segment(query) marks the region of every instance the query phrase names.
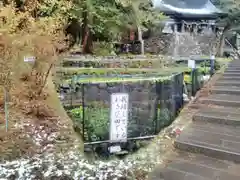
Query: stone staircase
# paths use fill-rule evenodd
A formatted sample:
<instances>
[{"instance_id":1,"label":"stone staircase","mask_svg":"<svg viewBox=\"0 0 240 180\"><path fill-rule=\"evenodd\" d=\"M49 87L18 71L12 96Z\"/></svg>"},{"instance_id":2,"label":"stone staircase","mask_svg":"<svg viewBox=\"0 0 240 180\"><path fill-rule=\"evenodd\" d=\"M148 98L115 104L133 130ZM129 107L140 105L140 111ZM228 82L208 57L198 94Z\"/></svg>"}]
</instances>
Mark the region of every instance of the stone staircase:
<instances>
[{"instance_id":1,"label":"stone staircase","mask_svg":"<svg viewBox=\"0 0 240 180\"><path fill-rule=\"evenodd\" d=\"M224 74L219 78L211 89L211 93L208 97L200 98L199 103L203 105L196 114L195 113L192 119L192 123L183 130L179 137L175 141L175 146L176 148L173 154L169 158L165 166L155 170L150 179L153 180L240 180L240 60L237 60L230 63Z\"/></svg>"}]
</instances>

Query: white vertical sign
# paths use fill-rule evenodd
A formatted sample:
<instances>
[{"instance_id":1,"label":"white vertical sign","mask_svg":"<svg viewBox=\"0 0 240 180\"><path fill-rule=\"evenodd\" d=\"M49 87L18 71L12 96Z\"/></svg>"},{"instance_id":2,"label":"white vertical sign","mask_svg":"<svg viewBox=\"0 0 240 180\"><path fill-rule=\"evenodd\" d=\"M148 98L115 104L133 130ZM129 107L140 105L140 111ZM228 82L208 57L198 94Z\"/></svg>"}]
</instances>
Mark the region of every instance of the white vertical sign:
<instances>
[{"instance_id":1,"label":"white vertical sign","mask_svg":"<svg viewBox=\"0 0 240 180\"><path fill-rule=\"evenodd\" d=\"M110 130L110 139L111 141L120 142L126 142L127 140L127 134L128 116L129 99L129 95L126 93L115 93L111 95L111 105Z\"/></svg>"},{"instance_id":2,"label":"white vertical sign","mask_svg":"<svg viewBox=\"0 0 240 180\"><path fill-rule=\"evenodd\" d=\"M192 69L195 69L196 67L196 65L195 60L188 60L188 67Z\"/></svg>"}]
</instances>

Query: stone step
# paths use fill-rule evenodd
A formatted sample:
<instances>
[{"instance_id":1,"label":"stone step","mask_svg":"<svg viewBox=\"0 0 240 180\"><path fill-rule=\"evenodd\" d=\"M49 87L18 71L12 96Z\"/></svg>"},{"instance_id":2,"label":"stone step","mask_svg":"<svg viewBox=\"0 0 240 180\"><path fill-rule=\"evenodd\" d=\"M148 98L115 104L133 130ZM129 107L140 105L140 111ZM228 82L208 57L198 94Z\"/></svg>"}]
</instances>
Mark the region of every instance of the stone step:
<instances>
[{"instance_id":1,"label":"stone step","mask_svg":"<svg viewBox=\"0 0 240 180\"><path fill-rule=\"evenodd\" d=\"M161 169L157 169L150 174L150 176L149 180L216 180L216 176L219 180L239 180L240 176L237 169L240 168L238 165L228 161L219 160L217 159L198 154L187 153L182 151L177 151L178 153L177 157L171 158L170 156L169 163L167 163L166 167L162 167Z\"/></svg>"},{"instance_id":2,"label":"stone step","mask_svg":"<svg viewBox=\"0 0 240 180\"><path fill-rule=\"evenodd\" d=\"M240 64L240 61L236 60L229 62L228 66L229 65L236 64L236 65Z\"/></svg>"},{"instance_id":3,"label":"stone step","mask_svg":"<svg viewBox=\"0 0 240 180\"><path fill-rule=\"evenodd\" d=\"M205 122L221 124L237 126L240 126L240 107L239 109L237 108L218 108L214 107L216 108L204 108L199 110L193 117L193 121L200 122Z\"/></svg>"},{"instance_id":4,"label":"stone step","mask_svg":"<svg viewBox=\"0 0 240 180\"><path fill-rule=\"evenodd\" d=\"M213 86L211 90L212 94L225 94L236 95L240 95L240 89L239 87L229 86Z\"/></svg>"},{"instance_id":5,"label":"stone step","mask_svg":"<svg viewBox=\"0 0 240 180\"><path fill-rule=\"evenodd\" d=\"M213 94L209 95L209 96L205 98L201 98L199 99L200 103L207 104L211 104L221 106L238 107L240 107L240 96L236 95L219 94Z\"/></svg>"},{"instance_id":6,"label":"stone step","mask_svg":"<svg viewBox=\"0 0 240 180\"><path fill-rule=\"evenodd\" d=\"M228 66L235 65L239 65L240 67L240 62L238 61L233 61L229 63Z\"/></svg>"},{"instance_id":7,"label":"stone step","mask_svg":"<svg viewBox=\"0 0 240 180\"><path fill-rule=\"evenodd\" d=\"M229 65L233 65L234 64L239 65L240 63L238 60L234 61L229 62L228 66Z\"/></svg>"},{"instance_id":8,"label":"stone step","mask_svg":"<svg viewBox=\"0 0 240 180\"><path fill-rule=\"evenodd\" d=\"M176 148L186 151L191 152L200 153L210 157L226 160L232 161L240 163L240 127L235 127L231 126L205 123L194 123L185 129L176 140L175 143Z\"/></svg>"},{"instance_id":9,"label":"stone step","mask_svg":"<svg viewBox=\"0 0 240 180\"><path fill-rule=\"evenodd\" d=\"M234 80L217 80L215 84L215 86L229 86L240 87L240 81Z\"/></svg>"},{"instance_id":10,"label":"stone step","mask_svg":"<svg viewBox=\"0 0 240 180\"><path fill-rule=\"evenodd\" d=\"M240 68L239 70L229 69L228 68L223 72L228 73L240 73Z\"/></svg>"},{"instance_id":11,"label":"stone step","mask_svg":"<svg viewBox=\"0 0 240 180\"><path fill-rule=\"evenodd\" d=\"M155 172L154 176L152 176L148 179L151 180L213 180L209 178L205 178L201 176L195 174L191 174L187 172L182 171L178 169L170 168L172 167L168 167L166 168L158 169L159 173ZM184 167L184 165L180 165L183 167ZM185 166L188 167L190 166Z\"/></svg>"},{"instance_id":12,"label":"stone step","mask_svg":"<svg viewBox=\"0 0 240 180\"><path fill-rule=\"evenodd\" d=\"M228 64L227 63L227 67L237 67L235 66L240 67L239 63L232 62Z\"/></svg>"},{"instance_id":13,"label":"stone step","mask_svg":"<svg viewBox=\"0 0 240 180\"><path fill-rule=\"evenodd\" d=\"M228 67L224 70L229 71L239 71L240 69L240 67L238 66L236 67L232 66L234 67Z\"/></svg>"},{"instance_id":14,"label":"stone step","mask_svg":"<svg viewBox=\"0 0 240 180\"><path fill-rule=\"evenodd\" d=\"M229 62L228 66L229 65L240 65L240 61L236 60L237 61L233 61Z\"/></svg>"},{"instance_id":15,"label":"stone step","mask_svg":"<svg viewBox=\"0 0 240 180\"><path fill-rule=\"evenodd\" d=\"M231 72L224 72L223 76L227 77L230 76L240 76L240 73L236 72L235 73Z\"/></svg>"},{"instance_id":16,"label":"stone step","mask_svg":"<svg viewBox=\"0 0 240 180\"><path fill-rule=\"evenodd\" d=\"M240 76L224 76L224 75L217 80L226 80L224 81L232 80L239 81L240 80Z\"/></svg>"},{"instance_id":17,"label":"stone step","mask_svg":"<svg viewBox=\"0 0 240 180\"><path fill-rule=\"evenodd\" d=\"M238 64L229 64L226 68L239 69L240 69L240 65Z\"/></svg>"}]
</instances>

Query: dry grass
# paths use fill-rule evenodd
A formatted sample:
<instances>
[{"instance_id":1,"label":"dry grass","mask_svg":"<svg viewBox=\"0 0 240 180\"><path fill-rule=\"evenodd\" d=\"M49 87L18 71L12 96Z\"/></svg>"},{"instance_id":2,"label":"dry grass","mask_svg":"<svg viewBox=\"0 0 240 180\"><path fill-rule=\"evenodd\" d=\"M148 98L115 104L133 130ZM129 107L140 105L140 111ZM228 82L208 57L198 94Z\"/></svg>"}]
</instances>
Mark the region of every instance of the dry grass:
<instances>
[{"instance_id":1,"label":"dry grass","mask_svg":"<svg viewBox=\"0 0 240 180\"><path fill-rule=\"evenodd\" d=\"M72 147L72 145L76 139L76 136L72 128L71 120L67 115L62 106L58 98L54 87L49 78L49 82L44 91L43 95L30 101L26 94L28 95L26 88L24 94L24 89L19 86L17 91L23 92L21 94L17 93L14 97L13 92L11 93L12 101L9 107L9 124L7 133L5 130L4 111L0 111L0 124L2 129L0 132L0 157L6 159L13 159L22 156L27 155L31 155L42 152L42 148L49 145L53 145L55 149L61 149ZM40 145L36 145L33 136L36 136L37 134L41 135L42 139ZM55 139L58 139L58 143L54 140L49 140L45 137L47 137L54 133L58 133Z\"/></svg>"},{"instance_id":2,"label":"dry grass","mask_svg":"<svg viewBox=\"0 0 240 180\"><path fill-rule=\"evenodd\" d=\"M0 159L11 159L25 155L30 155L34 153L38 153L52 148L43 149L49 145L62 150L62 144L70 146L76 139L72 126L71 121L66 114L57 96L51 77L52 68L56 62L58 50L65 47L63 32L63 22L64 18L60 17L52 18L42 18L36 19L32 18L31 13L27 11L21 12L15 9L13 5L3 6L0 3L0 67L1 71L0 76L0 126L3 128L0 133ZM4 106L3 87L7 90L10 98L8 106L9 114L9 125L7 133L4 129L5 128L4 119ZM35 56L35 62L29 63L23 61L24 56ZM49 139L51 135L55 135L54 139ZM37 143L35 136L40 136Z\"/></svg>"}]
</instances>

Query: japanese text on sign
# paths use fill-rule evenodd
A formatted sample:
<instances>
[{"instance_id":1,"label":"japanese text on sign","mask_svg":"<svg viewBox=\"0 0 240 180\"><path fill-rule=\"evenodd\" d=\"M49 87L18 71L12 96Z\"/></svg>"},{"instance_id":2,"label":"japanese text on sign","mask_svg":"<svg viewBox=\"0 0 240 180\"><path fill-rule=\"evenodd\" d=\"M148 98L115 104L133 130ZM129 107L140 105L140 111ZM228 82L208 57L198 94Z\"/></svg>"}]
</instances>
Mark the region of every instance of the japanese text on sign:
<instances>
[{"instance_id":1,"label":"japanese text on sign","mask_svg":"<svg viewBox=\"0 0 240 180\"><path fill-rule=\"evenodd\" d=\"M188 67L192 69L196 69L196 65L195 60L188 60Z\"/></svg>"},{"instance_id":2,"label":"japanese text on sign","mask_svg":"<svg viewBox=\"0 0 240 180\"><path fill-rule=\"evenodd\" d=\"M127 133L128 115L128 110L129 98L128 94L124 93L116 93L111 95L111 115L110 122L111 120L110 127L110 140L113 141L119 141L123 142L127 141Z\"/></svg>"}]
</instances>

